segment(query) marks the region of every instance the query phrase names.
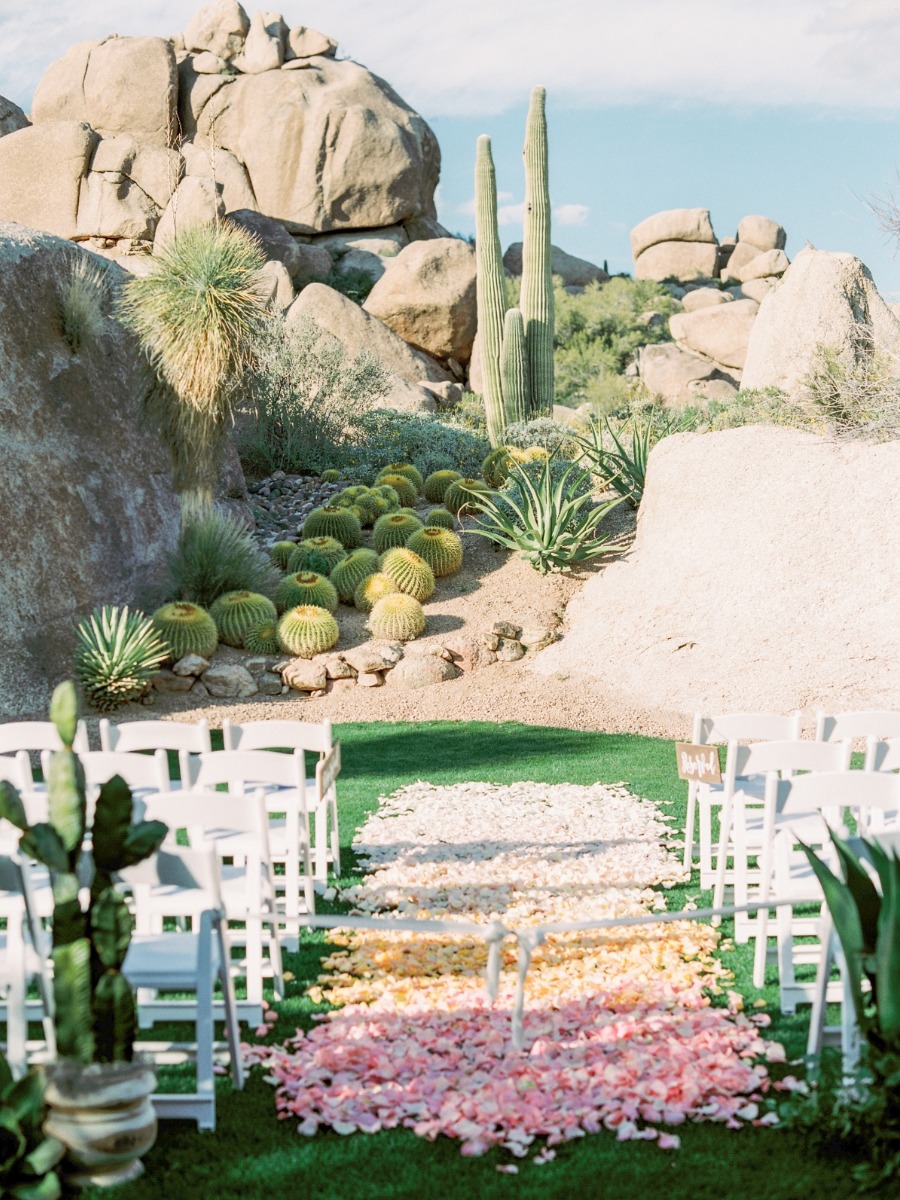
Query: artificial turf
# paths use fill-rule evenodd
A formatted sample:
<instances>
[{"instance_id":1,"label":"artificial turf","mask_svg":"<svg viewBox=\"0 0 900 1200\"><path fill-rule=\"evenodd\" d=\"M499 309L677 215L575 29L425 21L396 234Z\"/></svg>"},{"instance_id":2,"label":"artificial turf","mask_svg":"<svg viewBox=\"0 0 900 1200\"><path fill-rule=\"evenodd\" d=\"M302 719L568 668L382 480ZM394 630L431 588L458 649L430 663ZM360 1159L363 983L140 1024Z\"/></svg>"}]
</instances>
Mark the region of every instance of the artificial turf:
<instances>
[{"instance_id":1,"label":"artificial turf","mask_svg":"<svg viewBox=\"0 0 900 1200\"><path fill-rule=\"evenodd\" d=\"M613 1133L599 1133L559 1146L555 1161L542 1165L519 1160L517 1175L498 1174L496 1165L515 1161L498 1148L478 1159L462 1158L458 1142L442 1137L432 1144L405 1130L343 1136L326 1130L309 1139L296 1134L295 1122L276 1119L273 1090L257 1069L242 1093L233 1092L227 1080L219 1080L216 1133L198 1133L191 1122L162 1122L156 1147L145 1157L146 1176L122 1189L128 1200L270 1200L274 1195L316 1200L475 1200L499 1196L547 1200L637 1200L662 1195L667 1200L717 1200L727 1197L761 1200L841 1200L854 1192L850 1163L838 1156L824 1158L812 1152L802 1136L786 1128L744 1128L734 1132L713 1124L679 1126L682 1149L663 1153L651 1142L617 1142ZM659 739L507 724L433 722L414 724L347 724L336 729L342 744L343 767L338 789L346 883L354 867L351 838L382 795L421 778L439 785L473 779L501 784L524 780L552 783L626 782L636 794L668 803L664 810L683 828L687 785L677 779L673 743ZM308 1028L315 1007L302 993L319 972L325 935L307 934L299 954L286 956L285 967L294 973L271 1040L284 1041L299 1026ZM775 980L760 994L752 986L749 947L722 953L748 1006L762 994L774 1019L766 1035L784 1043L789 1061L804 1054L808 1008L789 1018L779 1015ZM672 911L688 900L708 904L709 894L687 885L666 892ZM896 1196L896 1189L888 1187L869 1196ZM96 1200L108 1193L88 1192Z\"/></svg>"}]
</instances>

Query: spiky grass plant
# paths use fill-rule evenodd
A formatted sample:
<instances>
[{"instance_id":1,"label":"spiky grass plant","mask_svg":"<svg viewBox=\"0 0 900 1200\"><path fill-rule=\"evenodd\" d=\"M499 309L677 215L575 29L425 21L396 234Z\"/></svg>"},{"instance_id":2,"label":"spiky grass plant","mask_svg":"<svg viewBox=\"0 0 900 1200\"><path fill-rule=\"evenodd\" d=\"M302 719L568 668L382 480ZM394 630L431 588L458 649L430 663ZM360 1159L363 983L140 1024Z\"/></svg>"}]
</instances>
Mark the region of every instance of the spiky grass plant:
<instances>
[{"instance_id":1,"label":"spiky grass plant","mask_svg":"<svg viewBox=\"0 0 900 1200\"><path fill-rule=\"evenodd\" d=\"M185 493L189 506L209 507L231 423L233 399L249 365L265 319L267 296L262 269L266 259L258 241L239 227L228 222L187 227L152 259L153 269L147 276L131 278L124 286L118 312L122 322L136 334L156 380L146 398L173 457L177 487Z\"/></svg>"},{"instance_id":2,"label":"spiky grass plant","mask_svg":"<svg viewBox=\"0 0 900 1200\"><path fill-rule=\"evenodd\" d=\"M434 575L430 567L419 555L405 547L389 549L381 558L381 571L395 581L399 590L421 602L425 601L433 594L435 586Z\"/></svg>"},{"instance_id":3,"label":"spiky grass plant","mask_svg":"<svg viewBox=\"0 0 900 1200\"><path fill-rule=\"evenodd\" d=\"M424 495L429 502L435 504L443 503L445 494L450 485L463 477L458 471L446 469L434 472L427 477L424 483Z\"/></svg>"},{"instance_id":4,"label":"spiky grass plant","mask_svg":"<svg viewBox=\"0 0 900 1200\"><path fill-rule=\"evenodd\" d=\"M425 520L425 526L444 528L450 530L455 529L455 517L444 508L439 508L431 511L427 516Z\"/></svg>"},{"instance_id":5,"label":"spiky grass plant","mask_svg":"<svg viewBox=\"0 0 900 1200\"><path fill-rule=\"evenodd\" d=\"M297 549L297 543L290 541L284 540L275 543L270 547L269 552L270 557L275 567L282 572L286 572L291 558Z\"/></svg>"},{"instance_id":6,"label":"spiky grass plant","mask_svg":"<svg viewBox=\"0 0 900 1200\"><path fill-rule=\"evenodd\" d=\"M350 510L332 505L312 509L303 525L303 538L327 537L335 539L348 550L361 545L361 526L359 520Z\"/></svg>"},{"instance_id":7,"label":"spiky grass plant","mask_svg":"<svg viewBox=\"0 0 900 1200\"><path fill-rule=\"evenodd\" d=\"M436 578L452 575L460 569L463 559L463 549L461 539L452 530L431 526L427 526L412 534L406 543L407 547L422 558L431 568Z\"/></svg>"},{"instance_id":8,"label":"spiky grass plant","mask_svg":"<svg viewBox=\"0 0 900 1200\"><path fill-rule=\"evenodd\" d=\"M411 464L402 462L388 464L380 470L376 483L391 475L398 475L407 479L412 483L416 490L417 494L421 494L424 487L423 477L416 467Z\"/></svg>"},{"instance_id":9,"label":"spiky grass plant","mask_svg":"<svg viewBox=\"0 0 900 1200\"><path fill-rule=\"evenodd\" d=\"M194 603L179 601L161 607L152 615L152 622L168 651L167 657L176 662L189 654L196 654L208 659L215 651L218 644L218 630L210 614L202 607Z\"/></svg>"},{"instance_id":10,"label":"spiky grass plant","mask_svg":"<svg viewBox=\"0 0 900 1200\"><path fill-rule=\"evenodd\" d=\"M354 605L359 611L368 612L373 608L374 604L385 596L399 593L400 589L392 577L382 572L376 572L362 581L355 590L353 600Z\"/></svg>"},{"instance_id":11,"label":"spiky grass plant","mask_svg":"<svg viewBox=\"0 0 900 1200\"><path fill-rule=\"evenodd\" d=\"M270 599L260 594L244 590L237 590L222 595L215 601L210 610L210 614L215 622L222 642L239 649L245 645L245 638L248 631L262 622L275 620L277 616L276 608Z\"/></svg>"},{"instance_id":12,"label":"spiky grass plant","mask_svg":"<svg viewBox=\"0 0 900 1200\"><path fill-rule=\"evenodd\" d=\"M341 560L347 557L347 551L337 539L323 536L304 539L295 546L294 552L288 560L287 569L290 573L305 571L313 571L327 576Z\"/></svg>"},{"instance_id":13,"label":"spiky grass plant","mask_svg":"<svg viewBox=\"0 0 900 1200\"><path fill-rule=\"evenodd\" d=\"M312 605L299 605L285 612L278 624L278 633L282 647L286 652L302 658L311 658L332 648L339 640L339 627L333 616L327 609Z\"/></svg>"},{"instance_id":14,"label":"spiky grass plant","mask_svg":"<svg viewBox=\"0 0 900 1200\"><path fill-rule=\"evenodd\" d=\"M281 651L281 644L278 637L278 624L277 619L264 621L251 627L245 636L244 641L244 648L253 654L264 655L278 655Z\"/></svg>"},{"instance_id":15,"label":"spiky grass plant","mask_svg":"<svg viewBox=\"0 0 900 1200\"><path fill-rule=\"evenodd\" d=\"M408 641L413 640L424 632L426 624L426 618L420 603L409 595L401 593L385 596L374 605L367 624L374 638L392 641Z\"/></svg>"},{"instance_id":16,"label":"spiky grass plant","mask_svg":"<svg viewBox=\"0 0 900 1200\"><path fill-rule=\"evenodd\" d=\"M182 600L191 601L207 608L221 595L229 591L245 590L272 597L280 574L267 555L256 544L249 530L231 517L214 510L185 521L176 550L168 559L172 595Z\"/></svg>"},{"instance_id":17,"label":"spiky grass plant","mask_svg":"<svg viewBox=\"0 0 900 1200\"><path fill-rule=\"evenodd\" d=\"M354 551L334 568L330 577L330 581L336 589L341 603L352 604L355 591L361 582L378 571L379 559L376 552L367 548L361 548Z\"/></svg>"},{"instance_id":18,"label":"spiky grass plant","mask_svg":"<svg viewBox=\"0 0 900 1200\"><path fill-rule=\"evenodd\" d=\"M489 490L485 482L472 478L462 478L449 486L444 496L444 504L447 510L455 516L467 510L477 511L479 507L478 497Z\"/></svg>"},{"instance_id":19,"label":"spiky grass plant","mask_svg":"<svg viewBox=\"0 0 900 1200\"><path fill-rule=\"evenodd\" d=\"M394 547L405 545L410 536L423 528L423 522L416 516L397 512L380 517L374 526L373 539L376 551L381 554Z\"/></svg>"},{"instance_id":20,"label":"spiky grass plant","mask_svg":"<svg viewBox=\"0 0 900 1200\"><path fill-rule=\"evenodd\" d=\"M141 611L130 612L128 607L104 606L80 623L76 629L75 673L89 703L99 711L110 711L139 696L146 688L153 674L168 655L168 648L150 619Z\"/></svg>"},{"instance_id":21,"label":"spiky grass plant","mask_svg":"<svg viewBox=\"0 0 900 1200\"><path fill-rule=\"evenodd\" d=\"M313 605L333 612L338 606L338 592L329 579L315 572L297 572L285 576L276 590L275 603L279 613L300 605Z\"/></svg>"},{"instance_id":22,"label":"spiky grass plant","mask_svg":"<svg viewBox=\"0 0 900 1200\"><path fill-rule=\"evenodd\" d=\"M70 348L76 353L97 340L104 333L111 291L106 270L90 255L77 251L78 257L72 261L59 293L59 312L63 335Z\"/></svg>"},{"instance_id":23,"label":"spiky grass plant","mask_svg":"<svg viewBox=\"0 0 900 1200\"><path fill-rule=\"evenodd\" d=\"M398 497L398 505L409 506L414 506L416 497L416 486L405 476L394 474L389 474L380 477L379 486L390 486Z\"/></svg>"}]
</instances>

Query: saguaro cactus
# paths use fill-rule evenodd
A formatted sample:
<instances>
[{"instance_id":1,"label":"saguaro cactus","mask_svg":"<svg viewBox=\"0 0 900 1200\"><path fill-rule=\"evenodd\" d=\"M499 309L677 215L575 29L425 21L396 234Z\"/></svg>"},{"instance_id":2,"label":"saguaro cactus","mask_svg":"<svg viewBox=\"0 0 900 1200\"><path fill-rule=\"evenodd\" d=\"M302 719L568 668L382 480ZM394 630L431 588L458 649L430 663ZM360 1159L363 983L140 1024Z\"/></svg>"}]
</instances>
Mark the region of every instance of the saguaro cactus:
<instances>
[{"instance_id":1,"label":"saguaro cactus","mask_svg":"<svg viewBox=\"0 0 900 1200\"><path fill-rule=\"evenodd\" d=\"M47 865L53 880L54 911L52 921L56 1036L59 1056L89 1063L131 1060L137 1020L133 992L121 971L130 941L133 921L123 897L113 886L113 874L139 862L156 852L168 830L159 822L132 823L132 795L122 778L115 776L100 789L92 827L91 859L93 864L87 907L81 907L79 874L86 824L85 772L73 749L78 717L76 692L72 682L63 682L55 689L49 711L64 747L51 756L48 782L49 822L29 826L20 795L7 783L0 783L0 815L22 831L20 846L23 854Z\"/></svg>"},{"instance_id":2,"label":"saguaro cactus","mask_svg":"<svg viewBox=\"0 0 900 1200\"><path fill-rule=\"evenodd\" d=\"M531 416L551 416L554 399L554 309L551 250L548 150L545 104L546 93L544 87L535 87L532 91L526 126L526 135L523 153L526 179L525 206L523 234L521 307L523 312L530 375L531 397Z\"/></svg>"},{"instance_id":3,"label":"saguaro cactus","mask_svg":"<svg viewBox=\"0 0 900 1200\"><path fill-rule=\"evenodd\" d=\"M530 417L531 395L524 322L521 308L511 308L505 313L501 355L501 373L506 425L525 421Z\"/></svg>"},{"instance_id":4,"label":"saguaro cactus","mask_svg":"<svg viewBox=\"0 0 900 1200\"><path fill-rule=\"evenodd\" d=\"M491 150L491 139L482 134L477 141L475 172L476 257L477 277L477 318L484 379L484 397L488 436L492 446L496 446L507 423L504 412L500 359L504 316L507 307L506 292L497 218L497 195L495 170Z\"/></svg>"}]
</instances>

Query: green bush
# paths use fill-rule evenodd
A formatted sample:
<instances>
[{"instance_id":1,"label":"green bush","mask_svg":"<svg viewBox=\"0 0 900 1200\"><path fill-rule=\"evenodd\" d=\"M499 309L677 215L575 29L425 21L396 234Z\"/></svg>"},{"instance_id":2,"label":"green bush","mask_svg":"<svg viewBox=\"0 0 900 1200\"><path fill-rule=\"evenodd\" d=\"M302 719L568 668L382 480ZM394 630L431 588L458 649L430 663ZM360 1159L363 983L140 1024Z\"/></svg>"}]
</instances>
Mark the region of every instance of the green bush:
<instances>
[{"instance_id":1,"label":"green bush","mask_svg":"<svg viewBox=\"0 0 900 1200\"><path fill-rule=\"evenodd\" d=\"M387 372L374 356L364 351L351 361L340 341L323 331L312 320L300 320L288 326L278 319L267 322L259 339L255 363L247 376L242 418L237 429L238 451L247 471L261 476L279 469L289 472L316 472L340 464L349 424L390 389Z\"/></svg>"},{"instance_id":2,"label":"green bush","mask_svg":"<svg viewBox=\"0 0 900 1200\"><path fill-rule=\"evenodd\" d=\"M656 408L651 410L642 417L636 414L626 423L617 429L608 417L602 422L592 422L588 434L578 440L583 454L582 461L592 473L615 488L633 509L637 509L642 499L650 450L657 442L674 433L684 432L694 427L693 416Z\"/></svg>"},{"instance_id":3,"label":"green bush","mask_svg":"<svg viewBox=\"0 0 900 1200\"><path fill-rule=\"evenodd\" d=\"M78 252L78 258L73 260L67 277L60 288L59 310L63 336L74 353L98 339L104 333L111 297L111 291L106 269L95 260L84 253Z\"/></svg>"},{"instance_id":4,"label":"green bush","mask_svg":"<svg viewBox=\"0 0 900 1200\"><path fill-rule=\"evenodd\" d=\"M369 273L360 269L352 269L342 273L334 269L324 281L326 285L346 296L361 306L367 298L373 287L375 282Z\"/></svg>"},{"instance_id":5,"label":"green bush","mask_svg":"<svg viewBox=\"0 0 900 1200\"><path fill-rule=\"evenodd\" d=\"M269 558L256 544L249 530L231 517L213 511L185 522L176 551L168 557L172 597L193 602L207 609L221 595L230 591L245 590L272 597L281 576Z\"/></svg>"},{"instance_id":6,"label":"green bush","mask_svg":"<svg viewBox=\"0 0 900 1200\"><path fill-rule=\"evenodd\" d=\"M579 450L577 438L572 427L549 418L539 418L510 425L503 431L503 445L526 449L536 446L543 448L552 456L570 458L577 457Z\"/></svg>"},{"instance_id":7,"label":"green bush","mask_svg":"<svg viewBox=\"0 0 900 1200\"><path fill-rule=\"evenodd\" d=\"M350 431L348 443L343 450L341 465L345 474L371 483L385 464L397 461L411 462L423 477L444 469L456 470L465 475L477 475L481 464L490 448L486 437L430 413L403 413L387 409L375 409L358 417Z\"/></svg>"}]
</instances>

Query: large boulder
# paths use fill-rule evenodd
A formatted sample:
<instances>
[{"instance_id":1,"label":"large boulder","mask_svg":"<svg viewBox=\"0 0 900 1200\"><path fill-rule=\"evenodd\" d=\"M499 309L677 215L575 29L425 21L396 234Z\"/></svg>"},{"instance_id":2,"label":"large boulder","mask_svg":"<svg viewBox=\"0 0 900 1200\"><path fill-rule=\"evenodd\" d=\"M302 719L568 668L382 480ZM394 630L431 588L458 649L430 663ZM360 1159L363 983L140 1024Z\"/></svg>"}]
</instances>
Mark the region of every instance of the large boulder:
<instances>
[{"instance_id":1,"label":"large boulder","mask_svg":"<svg viewBox=\"0 0 900 1200\"><path fill-rule=\"evenodd\" d=\"M682 282L690 282L696 279L714 277L717 265L718 253L717 244L708 242L671 240L653 244L635 258L635 277L659 282L670 279Z\"/></svg>"},{"instance_id":2,"label":"large boulder","mask_svg":"<svg viewBox=\"0 0 900 1200\"><path fill-rule=\"evenodd\" d=\"M848 361L859 360L874 350L890 362L900 361L900 322L881 297L866 266L853 255L808 249L799 253L782 278L781 283L763 299L747 352L742 383L745 388L777 387L795 393L821 345L838 349Z\"/></svg>"},{"instance_id":3,"label":"large boulder","mask_svg":"<svg viewBox=\"0 0 900 1200\"><path fill-rule=\"evenodd\" d=\"M647 218L632 229L630 237L633 257L636 259L649 248L660 243L673 242L715 243L716 239L711 222L709 210L700 208L661 211Z\"/></svg>"},{"instance_id":4,"label":"large boulder","mask_svg":"<svg viewBox=\"0 0 900 1200\"><path fill-rule=\"evenodd\" d=\"M784 427L754 426L714 433L677 435L662 440L651 453L636 539L627 557L606 567L569 603L566 636L537 656L531 669L547 676L568 676L571 690L592 686L625 710L672 714L688 736L692 712L884 709L900 709L900 623L896 618L900 579L900 554L890 552L900 527L900 441L883 444L836 442Z\"/></svg>"},{"instance_id":5,"label":"large boulder","mask_svg":"<svg viewBox=\"0 0 900 1200\"><path fill-rule=\"evenodd\" d=\"M15 222L68 238L75 237L79 232L79 208L83 178L87 173L98 139L89 126L80 121L56 121L23 128L0 139L0 220Z\"/></svg>"},{"instance_id":6,"label":"large boulder","mask_svg":"<svg viewBox=\"0 0 900 1200\"><path fill-rule=\"evenodd\" d=\"M739 223L737 237L738 243L750 243L760 251L777 250L783 250L786 243L786 232L780 224L768 217L756 215L751 215L743 218Z\"/></svg>"},{"instance_id":7,"label":"large boulder","mask_svg":"<svg viewBox=\"0 0 900 1200\"><path fill-rule=\"evenodd\" d=\"M691 384L712 379L716 374L716 365L672 343L642 346L638 359L640 379L647 390L653 394L659 396L668 404L680 406L689 404L696 398Z\"/></svg>"},{"instance_id":8,"label":"large boulder","mask_svg":"<svg viewBox=\"0 0 900 1200\"><path fill-rule=\"evenodd\" d=\"M183 179L173 194L156 227L154 243L154 250L160 250L173 242L180 231L221 220L225 216L220 187L212 179L190 176Z\"/></svg>"},{"instance_id":9,"label":"large boulder","mask_svg":"<svg viewBox=\"0 0 900 1200\"><path fill-rule=\"evenodd\" d=\"M232 154L218 147L204 145L200 146L186 140L181 147L185 175L214 180L222 186L222 201L226 214L243 209L257 210L257 203L244 168Z\"/></svg>"},{"instance_id":10,"label":"large boulder","mask_svg":"<svg viewBox=\"0 0 900 1200\"><path fill-rule=\"evenodd\" d=\"M202 52L207 51L226 61L230 60L243 49L244 41L250 27L250 21L243 7L234 0L216 0L216 2L198 10L184 31L184 44L188 51Z\"/></svg>"},{"instance_id":11,"label":"large boulder","mask_svg":"<svg viewBox=\"0 0 900 1200\"><path fill-rule=\"evenodd\" d=\"M728 303L673 315L669 320L670 331L678 343L683 343L688 349L733 369L740 370L744 367L750 337L759 308L758 304L749 298Z\"/></svg>"},{"instance_id":12,"label":"large boulder","mask_svg":"<svg viewBox=\"0 0 900 1200\"><path fill-rule=\"evenodd\" d=\"M181 157L176 151L137 141L126 134L103 139L96 147L88 174L82 183L78 212L78 230L81 237L152 240L159 219L178 183L184 166Z\"/></svg>"},{"instance_id":13,"label":"large boulder","mask_svg":"<svg viewBox=\"0 0 900 1200\"><path fill-rule=\"evenodd\" d=\"M250 209L232 211L227 217L229 222L243 229L258 241L267 259L282 262L292 280L302 271L304 261L301 247L288 232L282 223Z\"/></svg>"},{"instance_id":14,"label":"large boulder","mask_svg":"<svg viewBox=\"0 0 900 1200\"><path fill-rule=\"evenodd\" d=\"M128 134L142 141L165 147L173 144L176 128L177 73L174 52L170 42L158 37L110 37L99 42L79 42L47 69L35 92L31 117L35 124L61 120L85 122L102 135Z\"/></svg>"},{"instance_id":15,"label":"large boulder","mask_svg":"<svg viewBox=\"0 0 900 1200\"><path fill-rule=\"evenodd\" d=\"M425 121L402 101L387 84L353 61L316 57L305 70L281 70L238 76L225 86L220 85L194 115L199 136L232 152L246 168L261 212L284 222L292 232L307 233L391 225L419 215L435 217L433 197L439 174L440 157L436 139ZM198 81L216 77L196 76Z\"/></svg>"},{"instance_id":16,"label":"large boulder","mask_svg":"<svg viewBox=\"0 0 900 1200\"><path fill-rule=\"evenodd\" d=\"M369 314L347 297L321 283L313 283L303 289L288 311L286 318L288 324L301 319L310 319L341 342L352 359L366 349L378 358L393 378L391 394L382 402L389 407L414 410L433 406L420 383L452 381L453 376L427 355L413 349L377 318Z\"/></svg>"},{"instance_id":17,"label":"large boulder","mask_svg":"<svg viewBox=\"0 0 900 1200\"><path fill-rule=\"evenodd\" d=\"M45 714L50 687L71 672L75 623L99 604L124 603L149 609L159 602L166 577L165 554L174 547L179 527L179 504L173 491L170 461L160 441L141 420L141 362L134 342L113 320L106 320L98 337L75 352L63 338L59 308L74 263L88 258L87 252L53 236L8 223L0 223L0 519L4 531L0 570L0 607L3 613L3 637L0 646L0 716ZM117 278L125 277L115 265L106 267Z\"/></svg>"},{"instance_id":18,"label":"large boulder","mask_svg":"<svg viewBox=\"0 0 900 1200\"><path fill-rule=\"evenodd\" d=\"M454 359L461 363L469 361L477 326L475 252L468 242L454 238L413 242L388 261L386 270L371 291L364 305L366 311L381 320L408 344L438 359Z\"/></svg>"},{"instance_id":19,"label":"large boulder","mask_svg":"<svg viewBox=\"0 0 900 1200\"><path fill-rule=\"evenodd\" d=\"M564 286L583 287L594 282L604 283L609 277L606 271L590 262L569 254L557 246L551 246L551 270L553 275L561 278ZM515 242L509 246L503 256L503 264L506 271L516 277L522 276L522 242Z\"/></svg>"},{"instance_id":20,"label":"large boulder","mask_svg":"<svg viewBox=\"0 0 900 1200\"><path fill-rule=\"evenodd\" d=\"M0 95L0 137L27 127L30 123L23 110L10 100Z\"/></svg>"}]
</instances>

